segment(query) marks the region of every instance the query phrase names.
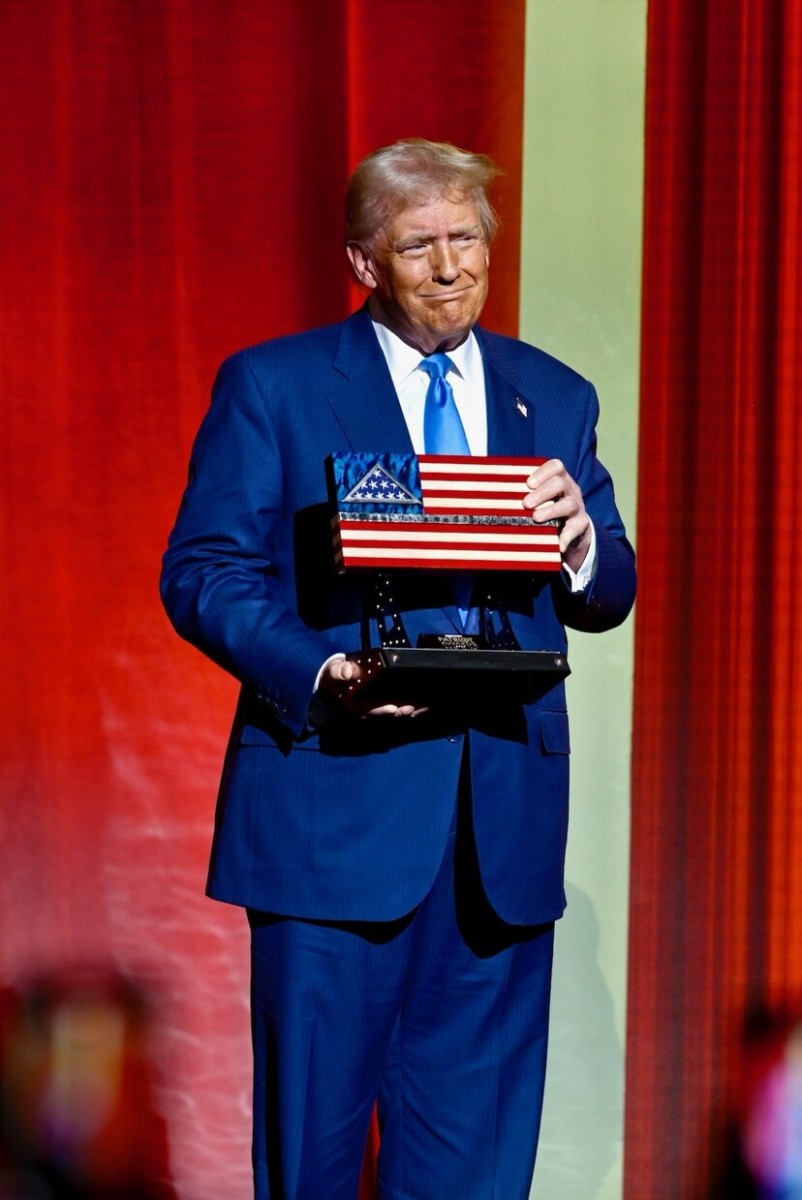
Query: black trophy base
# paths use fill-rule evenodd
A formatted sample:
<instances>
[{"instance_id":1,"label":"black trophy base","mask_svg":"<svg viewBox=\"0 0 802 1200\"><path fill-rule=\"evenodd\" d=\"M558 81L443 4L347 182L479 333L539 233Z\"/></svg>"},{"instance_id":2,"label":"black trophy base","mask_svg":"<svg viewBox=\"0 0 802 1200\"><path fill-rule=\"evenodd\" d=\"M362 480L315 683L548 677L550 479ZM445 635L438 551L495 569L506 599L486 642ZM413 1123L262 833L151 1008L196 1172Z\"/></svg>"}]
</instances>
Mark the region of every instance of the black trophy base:
<instances>
[{"instance_id":1,"label":"black trophy base","mask_svg":"<svg viewBox=\"0 0 802 1200\"><path fill-rule=\"evenodd\" d=\"M566 657L560 652L494 649L486 646L480 637L457 635L434 635L421 639L421 644L415 648L387 647L351 652L345 657L361 666L361 678L352 688L361 701L377 705L384 703L411 703L421 706L506 702L524 703L533 701L571 673Z\"/></svg>"}]
</instances>

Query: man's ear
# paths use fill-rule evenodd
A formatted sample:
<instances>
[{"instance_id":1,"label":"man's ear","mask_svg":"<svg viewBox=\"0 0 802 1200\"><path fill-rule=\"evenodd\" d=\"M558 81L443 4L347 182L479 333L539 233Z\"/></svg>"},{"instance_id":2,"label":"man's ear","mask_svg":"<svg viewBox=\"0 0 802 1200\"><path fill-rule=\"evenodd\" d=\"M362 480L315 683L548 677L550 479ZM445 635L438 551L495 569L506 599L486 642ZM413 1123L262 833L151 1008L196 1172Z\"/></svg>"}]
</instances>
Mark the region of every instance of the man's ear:
<instances>
[{"instance_id":1,"label":"man's ear","mask_svg":"<svg viewBox=\"0 0 802 1200\"><path fill-rule=\"evenodd\" d=\"M349 243L346 248L349 260L353 271L358 281L365 286L371 289L376 288L378 281L370 254L359 243Z\"/></svg>"}]
</instances>

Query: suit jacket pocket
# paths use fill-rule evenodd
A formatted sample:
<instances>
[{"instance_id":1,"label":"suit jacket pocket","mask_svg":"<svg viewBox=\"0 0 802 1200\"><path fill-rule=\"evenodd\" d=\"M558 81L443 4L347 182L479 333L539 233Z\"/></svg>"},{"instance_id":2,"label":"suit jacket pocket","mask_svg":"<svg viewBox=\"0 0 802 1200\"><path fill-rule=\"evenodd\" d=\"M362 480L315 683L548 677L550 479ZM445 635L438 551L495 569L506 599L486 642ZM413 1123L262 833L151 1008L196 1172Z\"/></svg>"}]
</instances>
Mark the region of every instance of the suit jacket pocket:
<instances>
[{"instance_id":1,"label":"suit jacket pocket","mask_svg":"<svg viewBox=\"0 0 802 1200\"><path fill-rule=\"evenodd\" d=\"M540 726L541 746L544 753L561 754L570 754L569 728L567 712L554 710L541 710L539 714Z\"/></svg>"}]
</instances>

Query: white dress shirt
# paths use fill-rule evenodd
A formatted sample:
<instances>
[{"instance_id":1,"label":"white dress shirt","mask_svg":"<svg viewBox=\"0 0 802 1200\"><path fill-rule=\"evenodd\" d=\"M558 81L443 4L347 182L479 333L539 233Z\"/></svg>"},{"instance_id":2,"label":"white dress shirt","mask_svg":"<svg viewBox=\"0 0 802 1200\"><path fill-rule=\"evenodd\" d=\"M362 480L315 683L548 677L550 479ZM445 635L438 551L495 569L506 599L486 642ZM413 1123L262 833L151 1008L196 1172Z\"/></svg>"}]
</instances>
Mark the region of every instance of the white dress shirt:
<instances>
[{"instance_id":1,"label":"white dress shirt","mask_svg":"<svg viewBox=\"0 0 802 1200\"><path fill-rule=\"evenodd\" d=\"M483 456L487 454L487 417L484 369L478 342L472 331L464 343L447 353L455 368L448 373L448 381L452 388L456 405L472 455ZM416 454L424 454L424 405L430 378L420 367L422 356L420 352L403 341L386 326L373 322L374 329L388 366Z\"/></svg>"}]
</instances>

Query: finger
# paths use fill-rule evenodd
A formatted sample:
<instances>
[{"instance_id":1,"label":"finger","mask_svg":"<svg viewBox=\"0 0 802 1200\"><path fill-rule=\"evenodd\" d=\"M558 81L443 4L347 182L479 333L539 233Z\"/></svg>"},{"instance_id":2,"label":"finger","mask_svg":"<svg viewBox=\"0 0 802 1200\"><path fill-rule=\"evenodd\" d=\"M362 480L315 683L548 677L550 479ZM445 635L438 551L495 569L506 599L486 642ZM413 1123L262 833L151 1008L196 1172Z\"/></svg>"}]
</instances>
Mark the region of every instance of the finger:
<instances>
[{"instance_id":1,"label":"finger","mask_svg":"<svg viewBox=\"0 0 802 1200\"><path fill-rule=\"evenodd\" d=\"M557 500L548 500L534 507L531 512L532 518L537 522L554 521L560 517L560 513Z\"/></svg>"},{"instance_id":2,"label":"finger","mask_svg":"<svg viewBox=\"0 0 802 1200\"><path fill-rule=\"evenodd\" d=\"M524 494L522 502L525 509L534 510L549 502L561 500L567 493L571 482L566 475L554 475L545 480L540 480L535 488Z\"/></svg>"},{"instance_id":3,"label":"finger","mask_svg":"<svg viewBox=\"0 0 802 1200\"><path fill-rule=\"evenodd\" d=\"M565 553L575 545L579 545L587 533L589 528L589 519L576 518L566 522L561 531L559 542L561 552Z\"/></svg>"},{"instance_id":4,"label":"finger","mask_svg":"<svg viewBox=\"0 0 802 1200\"><path fill-rule=\"evenodd\" d=\"M399 705L391 704L385 704L364 711L363 715L371 718L376 717L411 717L416 715L421 712L426 711L425 709L416 709L414 705L410 704L403 704Z\"/></svg>"},{"instance_id":5,"label":"finger","mask_svg":"<svg viewBox=\"0 0 802 1200\"><path fill-rule=\"evenodd\" d=\"M359 680L361 673L361 669L357 663L347 660L340 660L333 663L330 668L330 676L334 682L349 682Z\"/></svg>"},{"instance_id":6,"label":"finger","mask_svg":"<svg viewBox=\"0 0 802 1200\"><path fill-rule=\"evenodd\" d=\"M533 490L555 476L563 474L565 469L561 460L557 459L550 459L534 468L528 477L526 482L528 487Z\"/></svg>"}]
</instances>

